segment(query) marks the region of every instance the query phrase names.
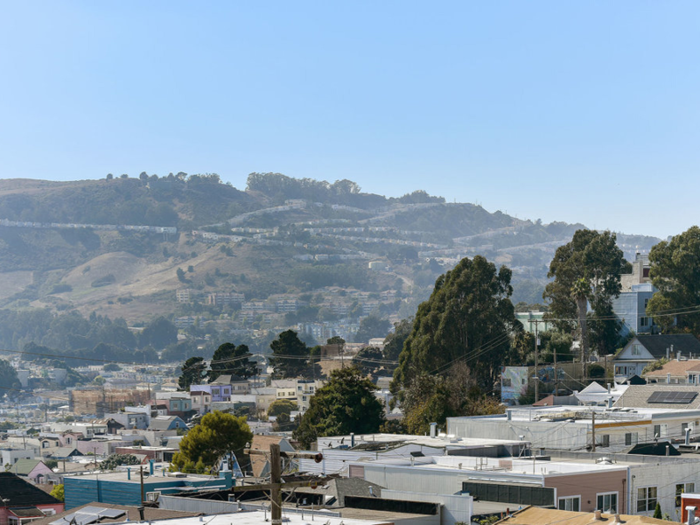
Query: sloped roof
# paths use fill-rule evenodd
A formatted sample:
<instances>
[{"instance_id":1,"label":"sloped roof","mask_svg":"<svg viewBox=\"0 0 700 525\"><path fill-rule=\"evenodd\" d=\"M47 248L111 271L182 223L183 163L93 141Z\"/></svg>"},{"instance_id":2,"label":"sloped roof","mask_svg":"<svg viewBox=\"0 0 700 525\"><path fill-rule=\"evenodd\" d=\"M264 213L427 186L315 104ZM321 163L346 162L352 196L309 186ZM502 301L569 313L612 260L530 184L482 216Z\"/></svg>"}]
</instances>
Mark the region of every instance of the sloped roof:
<instances>
[{"instance_id":1,"label":"sloped roof","mask_svg":"<svg viewBox=\"0 0 700 525\"><path fill-rule=\"evenodd\" d=\"M216 380L209 383L211 385L215 385L219 386L224 385L230 385L231 383L244 382L248 381L244 379L232 374L223 374L218 376Z\"/></svg>"},{"instance_id":2,"label":"sloped roof","mask_svg":"<svg viewBox=\"0 0 700 525\"><path fill-rule=\"evenodd\" d=\"M638 443L627 450L627 454L653 455L658 456L666 456L666 448L668 447L668 455L673 456L680 456L681 454L669 441L659 441L658 442L644 443Z\"/></svg>"},{"instance_id":3,"label":"sloped roof","mask_svg":"<svg viewBox=\"0 0 700 525\"><path fill-rule=\"evenodd\" d=\"M54 458L70 457L75 456L80 456L85 455L73 447L61 447L52 452L51 457Z\"/></svg>"},{"instance_id":4,"label":"sloped roof","mask_svg":"<svg viewBox=\"0 0 700 525\"><path fill-rule=\"evenodd\" d=\"M679 410L682 409L700 409L700 387L693 385L667 384L650 384L648 385L630 385L620 398L615 402L614 406L622 408L658 408ZM690 402L684 404L678 403L649 403L649 399L654 392L694 392L699 394Z\"/></svg>"},{"instance_id":5,"label":"sloped roof","mask_svg":"<svg viewBox=\"0 0 700 525\"><path fill-rule=\"evenodd\" d=\"M251 445L251 450L258 450L268 452L270 444L279 444L283 438L279 436L272 436L254 435ZM261 476L269 462L267 456L261 455L250 455L251 463L254 476L259 477Z\"/></svg>"},{"instance_id":6,"label":"sloped roof","mask_svg":"<svg viewBox=\"0 0 700 525\"><path fill-rule=\"evenodd\" d=\"M26 476L30 474L38 464L42 463L42 460L30 459L19 459L16 463L12 465L11 470L12 473L22 476Z\"/></svg>"},{"instance_id":7,"label":"sloped roof","mask_svg":"<svg viewBox=\"0 0 700 525\"><path fill-rule=\"evenodd\" d=\"M0 487L2 487L1 495L3 499L9 500L6 505L11 508L18 507L58 504L60 503L57 499L12 473L8 472L0 472Z\"/></svg>"},{"instance_id":8,"label":"sloped roof","mask_svg":"<svg viewBox=\"0 0 700 525\"><path fill-rule=\"evenodd\" d=\"M650 378L665 378L670 373L672 377L686 377L687 372L693 372L700 371L700 360L698 359L678 361L674 359L664 364L662 368L645 374L645 377Z\"/></svg>"},{"instance_id":9,"label":"sloped roof","mask_svg":"<svg viewBox=\"0 0 700 525\"><path fill-rule=\"evenodd\" d=\"M20 518L44 517L43 512L35 506L26 507L14 508L10 510L11 513Z\"/></svg>"},{"instance_id":10,"label":"sloped roof","mask_svg":"<svg viewBox=\"0 0 700 525\"><path fill-rule=\"evenodd\" d=\"M150 430L168 430L170 426L174 421L179 420L185 426L185 422L180 417L175 415L169 416L159 416L152 418L149 427Z\"/></svg>"},{"instance_id":11,"label":"sloped roof","mask_svg":"<svg viewBox=\"0 0 700 525\"><path fill-rule=\"evenodd\" d=\"M680 334L676 335L639 335L635 337L657 360L666 356L666 350L673 346L673 353L681 352L684 355L688 356L690 353L700 355L700 341L692 335L688 334Z\"/></svg>"},{"instance_id":12,"label":"sloped roof","mask_svg":"<svg viewBox=\"0 0 700 525\"><path fill-rule=\"evenodd\" d=\"M614 514L602 514L601 520L595 520L593 512L578 512L536 507L528 507L502 520L496 522L497 524L512 525L539 525L547 523L556 523L560 525L589 525L594 522L596 525L603 524L612 524L616 522ZM655 525L669 525L671 522L640 515L620 515L623 522L629 525L638 525L642 524Z\"/></svg>"},{"instance_id":13,"label":"sloped roof","mask_svg":"<svg viewBox=\"0 0 700 525\"><path fill-rule=\"evenodd\" d=\"M334 497L336 500L332 506L337 507L343 507L345 504L345 496L368 497L381 497L383 487L374 483L365 480L361 478L336 478L329 481L326 486L320 486L315 489L307 488L300 488L295 490L299 493L318 494Z\"/></svg>"}]
</instances>

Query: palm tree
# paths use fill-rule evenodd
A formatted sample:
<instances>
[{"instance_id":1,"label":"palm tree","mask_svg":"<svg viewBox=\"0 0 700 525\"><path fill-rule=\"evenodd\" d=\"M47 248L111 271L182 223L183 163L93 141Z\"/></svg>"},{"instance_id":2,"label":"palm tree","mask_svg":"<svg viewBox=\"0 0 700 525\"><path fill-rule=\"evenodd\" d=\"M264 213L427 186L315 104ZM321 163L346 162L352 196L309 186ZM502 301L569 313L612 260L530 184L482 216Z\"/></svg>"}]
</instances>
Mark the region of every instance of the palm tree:
<instances>
[{"instance_id":1,"label":"palm tree","mask_svg":"<svg viewBox=\"0 0 700 525\"><path fill-rule=\"evenodd\" d=\"M574 284L572 288L572 295L576 303L578 312L579 326L581 345L581 357L583 376L586 377L586 362L588 358L589 351L588 346L588 337L586 319L588 300L591 290L588 280L584 278L579 278Z\"/></svg>"}]
</instances>

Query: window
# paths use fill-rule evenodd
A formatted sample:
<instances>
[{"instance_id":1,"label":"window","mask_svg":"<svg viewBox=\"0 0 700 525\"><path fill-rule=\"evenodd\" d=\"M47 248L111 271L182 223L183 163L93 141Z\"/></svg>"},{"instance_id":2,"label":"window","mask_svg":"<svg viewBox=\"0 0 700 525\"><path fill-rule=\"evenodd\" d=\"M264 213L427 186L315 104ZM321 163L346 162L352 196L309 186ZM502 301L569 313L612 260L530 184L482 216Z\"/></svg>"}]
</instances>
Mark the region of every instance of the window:
<instances>
[{"instance_id":1,"label":"window","mask_svg":"<svg viewBox=\"0 0 700 525\"><path fill-rule=\"evenodd\" d=\"M654 425L654 438L659 438L666 437L667 435L667 426L666 424L663 424L659 425Z\"/></svg>"},{"instance_id":2,"label":"window","mask_svg":"<svg viewBox=\"0 0 700 525\"><path fill-rule=\"evenodd\" d=\"M684 493L693 493L695 490L695 483L687 483L685 484L676 484L675 499L675 507L680 509L681 505L681 495Z\"/></svg>"},{"instance_id":3,"label":"window","mask_svg":"<svg viewBox=\"0 0 700 525\"><path fill-rule=\"evenodd\" d=\"M610 445L610 436L608 435L601 435L601 441L600 446L603 447L609 447Z\"/></svg>"},{"instance_id":4,"label":"window","mask_svg":"<svg viewBox=\"0 0 700 525\"><path fill-rule=\"evenodd\" d=\"M638 442L638 435L637 431L632 433L626 433L625 436L625 445L627 446L636 445Z\"/></svg>"},{"instance_id":5,"label":"window","mask_svg":"<svg viewBox=\"0 0 700 525\"><path fill-rule=\"evenodd\" d=\"M656 506L657 500L657 487L643 487L637 489L637 512L647 512L654 511Z\"/></svg>"},{"instance_id":6,"label":"window","mask_svg":"<svg viewBox=\"0 0 700 525\"><path fill-rule=\"evenodd\" d=\"M560 510L573 511L578 512L580 508L580 496L575 496L573 497L566 497L558 499L558 509Z\"/></svg>"},{"instance_id":7,"label":"window","mask_svg":"<svg viewBox=\"0 0 700 525\"><path fill-rule=\"evenodd\" d=\"M601 510L604 513L617 513L617 498L618 492L608 493L597 494L597 509Z\"/></svg>"},{"instance_id":8,"label":"window","mask_svg":"<svg viewBox=\"0 0 700 525\"><path fill-rule=\"evenodd\" d=\"M640 325L641 327L645 327L649 326L649 318L647 317L640 317Z\"/></svg>"}]
</instances>

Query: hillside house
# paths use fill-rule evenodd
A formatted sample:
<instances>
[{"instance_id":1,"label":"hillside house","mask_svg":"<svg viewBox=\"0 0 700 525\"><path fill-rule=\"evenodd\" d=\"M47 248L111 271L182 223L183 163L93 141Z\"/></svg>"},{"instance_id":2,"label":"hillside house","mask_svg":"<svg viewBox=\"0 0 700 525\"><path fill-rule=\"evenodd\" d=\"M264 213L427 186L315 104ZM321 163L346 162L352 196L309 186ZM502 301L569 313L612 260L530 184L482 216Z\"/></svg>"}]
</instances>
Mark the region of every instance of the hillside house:
<instances>
[{"instance_id":1,"label":"hillside house","mask_svg":"<svg viewBox=\"0 0 700 525\"><path fill-rule=\"evenodd\" d=\"M643 369L649 364L663 358L680 360L700 356L700 341L690 334L683 334L679 335L639 335L630 340L618 355L614 359L615 374L616 378L621 377L628 378L635 375L642 376Z\"/></svg>"}]
</instances>

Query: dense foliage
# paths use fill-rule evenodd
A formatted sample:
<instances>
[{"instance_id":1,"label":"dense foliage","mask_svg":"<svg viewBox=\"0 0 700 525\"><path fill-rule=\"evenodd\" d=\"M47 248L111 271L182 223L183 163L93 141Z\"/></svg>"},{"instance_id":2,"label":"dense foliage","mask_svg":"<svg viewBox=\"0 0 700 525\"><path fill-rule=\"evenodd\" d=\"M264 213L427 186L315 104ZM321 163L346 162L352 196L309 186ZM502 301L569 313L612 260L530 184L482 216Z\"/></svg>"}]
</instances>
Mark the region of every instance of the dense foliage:
<instances>
[{"instance_id":1,"label":"dense foliage","mask_svg":"<svg viewBox=\"0 0 700 525\"><path fill-rule=\"evenodd\" d=\"M316 392L311 399L309 409L303 414L299 426L294 432L294 438L300 441L307 450L319 437L336 435L346 435L352 432L359 434L368 434L377 432L385 419L383 406L373 393L376 388L372 382L364 377L358 369L351 367L333 371L327 384Z\"/></svg>"},{"instance_id":2,"label":"dense foliage","mask_svg":"<svg viewBox=\"0 0 700 525\"><path fill-rule=\"evenodd\" d=\"M619 296L621 290L620 275L630 269L616 243L615 233L581 229L574 234L572 241L558 248L550 265L548 276L553 279L545 288L544 298L550 301L550 317L556 319L555 324L562 331L570 331L577 325L581 335L584 358L588 355L589 341L593 342L601 355L614 352L618 341L619 323L612 318L612 299ZM587 307L589 303L593 312L593 320L587 321ZM592 333L589 339L589 327ZM578 318L578 323L572 321Z\"/></svg>"},{"instance_id":3,"label":"dense foliage","mask_svg":"<svg viewBox=\"0 0 700 525\"><path fill-rule=\"evenodd\" d=\"M294 378L302 376L309 370L310 349L299 338L296 332L292 330L288 330L281 333L270 345L273 356L270 360L270 364L274 369L274 376L277 378Z\"/></svg>"},{"instance_id":4,"label":"dense foliage","mask_svg":"<svg viewBox=\"0 0 700 525\"><path fill-rule=\"evenodd\" d=\"M399 366L394 375L393 389L398 392L401 386L407 386L415 376L421 372L435 373L446 372L453 362L462 360L468 363L479 383L486 386L492 383L510 347L509 333L520 324L515 320L513 306L509 299L512 289L510 285L511 271L503 266L499 270L480 255L471 259L465 258L452 270L438 278L429 300L421 304L414 320L411 334L406 340L399 358Z\"/></svg>"},{"instance_id":5,"label":"dense foliage","mask_svg":"<svg viewBox=\"0 0 700 525\"><path fill-rule=\"evenodd\" d=\"M383 319L373 315L371 315L362 319L358 330L354 337L354 341L357 343L368 343L371 338L386 338L391 326L390 322L386 319Z\"/></svg>"},{"instance_id":6,"label":"dense foliage","mask_svg":"<svg viewBox=\"0 0 700 525\"><path fill-rule=\"evenodd\" d=\"M207 366L202 357L191 357L185 361L181 368L181 374L178 380L178 386L180 390L189 391L190 386L200 384L204 379L207 374Z\"/></svg>"},{"instance_id":7,"label":"dense foliage","mask_svg":"<svg viewBox=\"0 0 700 525\"><path fill-rule=\"evenodd\" d=\"M0 385L3 389L0 389L0 399L6 395L9 397L14 397L21 385L14 367L6 360L0 359Z\"/></svg>"},{"instance_id":8,"label":"dense foliage","mask_svg":"<svg viewBox=\"0 0 700 525\"><path fill-rule=\"evenodd\" d=\"M209 382L213 382L222 374L233 375L246 379L254 375L256 371L256 364L248 359L251 355L248 346L244 345L235 345L231 343L224 343L218 347L213 356L208 374Z\"/></svg>"},{"instance_id":9,"label":"dense foliage","mask_svg":"<svg viewBox=\"0 0 700 525\"><path fill-rule=\"evenodd\" d=\"M244 417L238 417L230 414L214 411L202 417L199 424L190 430L180 443L180 451L173 456L171 469L186 472L193 472L202 468L211 469L223 455L232 452L240 457L246 444L252 440L253 435Z\"/></svg>"},{"instance_id":10,"label":"dense foliage","mask_svg":"<svg viewBox=\"0 0 700 525\"><path fill-rule=\"evenodd\" d=\"M177 330L171 322L163 318L154 319L144 329L140 337L135 336L123 319L112 320L107 317L93 314L87 319L76 311L59 314L53 314L49 309L33 309L20 311L0 310L0 345L11 350L20 350L27 352L22 356L27 360L51 359L53 355L69 356L68 363L74 366L100 359L145 363L158 362L158 356L153 346L160 349L177 339Z\"/></svg>"},{"instance_id":11,"label":"dense foliage","mask_svg":"<svg viewBox=\"0 0 700 525\"><path fill-rule=\"evenodd\" d=\"M103 470L113 470L122 465L140 465L140 460L136 456L129 454L112 454L107 458L100 463L100 468Z\"/></svg>"},{"instance_id":12,"label":"dense foliage","mask_svg":"<svg viewBox=\"0 0 700 525\"><path fill-rule=\"evenodd\" d=\"M653 247L649 255L651 265L650 276L654 285L660 291L649 301L647 312L654 317L654 322L668 332L675 330L686 330L700 337L700 313L693 311L700 303L700 227L694 226L683 233L672 237L670 241L663 241ZM674 314L682 309L692 310L688 313L684 312L680 316Z\"/></svg>"}]
</instances>

